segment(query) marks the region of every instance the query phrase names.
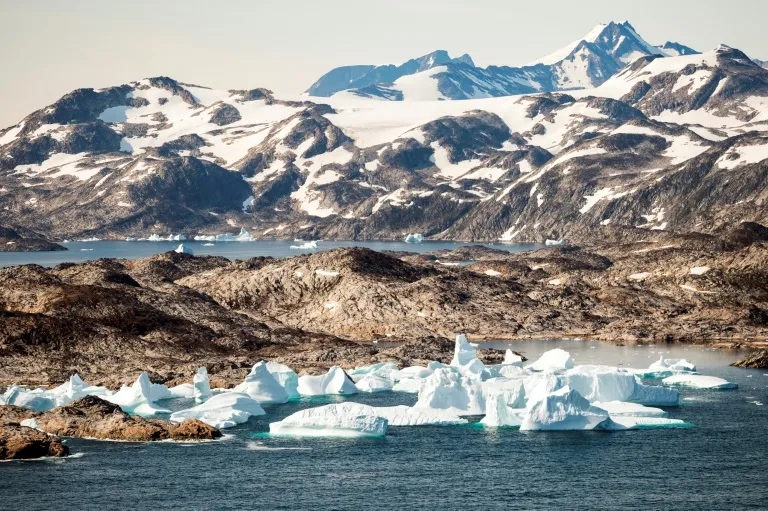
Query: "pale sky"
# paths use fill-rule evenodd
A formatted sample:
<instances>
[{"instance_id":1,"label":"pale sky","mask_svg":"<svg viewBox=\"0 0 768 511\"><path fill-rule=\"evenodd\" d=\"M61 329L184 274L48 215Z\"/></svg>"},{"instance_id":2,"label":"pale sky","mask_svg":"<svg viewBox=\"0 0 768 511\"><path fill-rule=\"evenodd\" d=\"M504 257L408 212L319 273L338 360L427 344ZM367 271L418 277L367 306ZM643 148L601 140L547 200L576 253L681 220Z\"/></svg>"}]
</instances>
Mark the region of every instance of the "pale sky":
<instances>
[{"instance_id":1,"label":"pale sky","mask_svg":"<svg viewBox=\"0 0 768 511\"><path fill-rule=\"evenodd\" d=\"M400 63L441 48L456 56L468 52L478 65L523 65L584 36L595 24L629 20L642 37L654 45L671 39L704 52L722 43L741 49L753 58L768 59L767 2L763 0L648 0L633 2L610 0L545 1L483 0L241 0L159 0L114 1L110 0L0 0L0 128L13 125L31 112L49 104L75 88L117 85L146 77L166 75L183 82L224 89L266 87L283 94L299 94L331 68L343 65Z\"/></svg>"}]
</instances>

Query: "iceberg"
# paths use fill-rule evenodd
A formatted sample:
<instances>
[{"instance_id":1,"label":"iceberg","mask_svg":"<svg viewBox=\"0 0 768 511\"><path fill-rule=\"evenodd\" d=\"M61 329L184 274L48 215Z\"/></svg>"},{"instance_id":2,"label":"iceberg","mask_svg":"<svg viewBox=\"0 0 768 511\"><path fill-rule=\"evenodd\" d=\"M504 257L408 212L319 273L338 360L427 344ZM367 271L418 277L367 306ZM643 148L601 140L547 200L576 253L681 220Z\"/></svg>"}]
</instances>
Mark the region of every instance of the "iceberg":
<instances>
[{"instance_id":1,"label":"iceberg","mask_svg":"<svg viewBox=\"0 0 768 511\"><path fill-rule=\"evenodd\" d=\"M313 250L318 249L318 245L316 241L307 241L299 245L291 245L289 248L293 250Z\"/></svg>"},{"instance_id":2,"label":"iceberg","mask_svg":"<svg viewBox=\"0 0 768 511\"><path fill-rule=\"evenodd\" d=\"M45 393L54 398L56 402L56 406L64 406L79 398L89 395L103 396L110 395L111 391L105 387L94 386L90 386L82 380L78 373L74 373L67 382Z\"/></svg>"},{"instance_id":3,"label":"iceberg","mask_svg":"<svg viewBox=\"0 0 768 511\"><path fill-rule=\"evenodd\" d=\"M506 349L503 364L506 365L514 365L522 367L522 357L514 352L510 349Z\"/></svg>"},{"instance_id":4,"label":"iceberg","mask_svg":"<svg viewBox=\"0 0 768 511\"><path fill-rule=\"evenodd\" d=\"M160 388L161 387L170 394L167 388L163 385L159 385L153 389L153 385L150 381L147 373L143 371L131 387L124 386L114 394L102 397L106 400L118 405L124 411L130 414L137 415L144 417L152 417L164 413L170 413L172 411L165 409L154 406L154 401L165 397L159 397L164 394Z\"/></svg>"},{"instance_id":5,"label":"iceberg","mask_svg":"<svg viewBox=\"0 0 768 511\"><path fill-rule=\"evenodd\" d=\"M679 374L663 378L662 383L666 385L685 387L699 389L714 389L721 390L738 388L737 384L729 382L726 380L718 377L693 374Z\"/></svg>"},{"instance_id":6,"label":"iceberg","mask_svg":"<svg viewBox=\"0 0 768 511\"><path fill-rule=\"evenodd\" d=\"M528 376L530 373L520 366L515 364L495 364L487 366L484 375L487 378L497 378L501 377L506 378L519 378Z\"/></svg>"},{"instance_id":7,"label":"iceberg","mask_svg":"<svg viewBox=\"0 0 768 511\"><path fill-rule=\"evenodd\" d=\"M399 370L394 377L397 381L409 378L414 378L418 379L425 378L432 374L434 372L434 368L432 368L421 366L410 366Z\"/></svg>"},{"instance_id":8,"label":"iceberg","mask_svg":"<svg viewBox=\"0 0 768 511\"><path fill-rule=\"evenodd\" d=\"M297 399L301 397L298 391L298 374L289 367L285 365L270 361L266 364L268 370L283 388L290 399Z\"/></svg>"},{"instance_id":9,"label":"iceberg","mask_svg":"<svg viewBox=\"0 0 768 511\"><path fill-rule=\"evenodd\" d=\"M332 395L341 394L346 395L358 393L358 389L353 382L339 366L333 366L325 375L315 376L301 376L298 380L298 391L300 395L305 396Z\"/></svg>"},{"instance_id":10,"label":"iceberg","mask_svg":"<svg viewBox=\"0 0 768 511\"><path fill-rule=\"evenodd\" d=\"M484 382L483 386L485 397L486 415L480 422L486 427L509 427L520 426L525 412L525 405L526 401L524 383L522 379L514 380L495 379Z\"/></svg>"},{"instance_id":11,"label":"iceberg","mask_svg":"<svg viewBox=\"0 0 768 511\"><path fill-rule=\"evenodd\" d=\"M206 367L200 367L193 378L193 396L197 404L201 403L207 400L211 396L210 382Z\"/></svg>"},{"instance_id":12,"label":"iceberg","mask_svg":"<svg viewBox=\"0 0 768 511\"><path fill-rule=\"evenodd\" d=\"M245 228L241 228L240 234L234 235L228 233L220 234L215 236L214 240L207 239L207 241L240 242L255 241L255 239Z\"/></svg>"},{"instance_id":13,"label":"iceberg","mask_svg":"<svg viewBox=\"0 0 768 511\"><path fill-rule=\"evenodd\" d=\"M179 253L183 253L191 255L194 255L194 253L189 247L185 247L185 245L184 244L180 244L174 251L174 252Z\"/></svg>"},{"instance_id":14,"label":"iceberg","mask_svg":"<svg viewBox=\"0 0 768 511\"><path fill-rule=\"evenodd\" d=\"M416 394L419 392L424 381L424 378L404 378L400 380L393 386L392 391Z\"/></svg>"},{"instance_id":15,"label":"iceberg","mask_svg":"<svg viewBox=\"0 0 768 511\"><path fill-rule=\"evenodd\" d=\"M170 417L171 422L178 423L188 419L197 419L219 429L224 429L244 423L252 416L265 415L265 412L257 401L244 394L236 392L227 392L214 395L203 403L194 407L172 413Z\"/></svg>"},{"instance_id":16,"label":"iceberg","mask_svg":"<svg viewBox=\"0 0 768 511\"><path fill-rule=\"evenodd\" d=\"M47 395L42 389L38 391L29 391L15 385L11 385L6 391L0 399L0 404L11 405L17 406L39 412L44 412L56 407L56 403L55 399Z\"/></svg>"},{"instance_id":17,"label":"iceberg","mask_svg":"<svg viewBox=\"0 0 768 511\"><path fill-rule=\"evenodd\" d=\"M565 246L567 242L565 237L559 240L547 239L545 241L545 246Z\"/></svg>"},{"instance_id":18,"label":"iceberg","mask_svg":"<svg viewBox=\"0 0 768 511\"><path fill-rule=\"evenodd\" d=\"M411 407L404 405L399 406L381 407L375 407L374 410L377 416L387 419L389 426L397 427L404 426L450 426L466 424L469 422L452 413L441 410L417 407Z\"/></svg>"},{"instance_id":19,"label":"iceberg","mask_svg":"<svg viewBox=\"0 0 768 511\"><path fill-rule=\"evenodd\" d=\"M194 241L205 241L209 242L214 241L216 240L216 236L212 235L198 235L194 236ZM203 246L207 246L207 243L206 245Z\"/></svg>"},{"instance_id":20,"label":"iceberg","mask_svg":"<svg viewBox=\"0 0 768 511\"><path fill-rule=\"evenodd\" d=\"M575 390L589 401L626 401L631 398L638 383L634 374L623 369L608 366L588 365L581 365L567 371L561 377L564 386L566 385Z\"/></svg>"},{"instance_id":21,"label":"iceberg","mask_svg":"<svg viewBox=\"0 0 768 511\"><path fill-rule=\"evenodd\" d=\"M620 401L601 402L592 402L592 405L607 411L612 419L616 417L654 417L663 418L668 416L667 412L659 408L645 406L640 404Z\"/></svg>"},{"instance_id":22,"label":"iceberg","mask_svg":"<svg viewBox=\"0 0 768 511\"><path fill-rule=\"evenodd\" d=\"M485 368L484 364L477 358L477 352L475 347L469 342L464 334L458 334L455 340L455 351L450 365L459 368L463 373L474 376L481 376Z\"/></svg>"},{"instance_id":23,"label":"iceberg","mask_svg":"<svg viewBox=\"0 0 768 511\"><path fill-rule=\"evenodd\" d=\"M188 383L184 383L179 385L168 388L172 398L184 398L191 399L195 397L195 388L193 384Z\"/></svg>"},{"instance_id":24,"label":"iceberg","mask_svg":"<svg viewBox=\"0 0 768 511\"><path fill-rule=\"evenodd\" d=\"M364 376L356 383L356 387L362 392L367 392L371 393L376 392L391 391L393 387L393 382L390 380L373 374L369 374Z\"/></svg>"},{"instance_id":25,"label":"iceberg","mask_svg":"<svg viewBox=\"0 0 768 511\"><path fill-rule=\"evenodd\" d=\"M529 402L537 401L542 399L549 394L559 389L563 386L562 381L558 376L552 373L537 373L525 378L523 382L526 397Z\"/></svg>"},{"instance_id":26,"label":"iceberg","mask_svg":"<svg viewBox=\"0 0 768 511\"><path fill-rule=\"evenodd\" d=\"M410 233L412 234L408 234L405 238L405 242L408 243L421 243L425 240L424 239L423 235L419 233Z\"/></svg>"},{"instance_id":27,"label":"iceberg","mask_svg":"<svg viewBox=\"0 0 768 511\"><path fill-rule=\"evenodd\" d=\"M558 348L543 353L538 360L526 367L530 370L540 372L546 371L553 372L560 372L568 370L574 367L573 361L570 354L566 351Z\"/></svg>"},{"instance_id":28,"label":"iceberg","mask_svg":"<svg viewBox=\"0 0 768 511\"><path fill-rule=\"evenodd\" d=\"M362 378L369 375L375 376L395 382L394 381L399 378L400 371L397 365L389 362L384 362L366 366L358 367L348 372L353 381L357 383Z\"/></svg>"},{"instance_id":29,"label":"iceberg","mask_svg":"<svg viewBox=\"0 0 768 511\"><path fill-rule=\"evenodd\" d=\"M137 241L137 238L133 237L126 237L125 240L127 242L132 242Z\"/></svg>"},{"instance_id":30,"label":"iceberg","mask_svg":"<svg viewBox=\"0 0 768 511\"><path fill-rule=\"evenodd\" d=\"M679 406L680 398L680 392L676 389L672 389L659 386L649 386L637 383L634 391L631 397L625 401L641 404L647 406L666 406L668 407Z\"/></svg>"},{"instance_id":31,"label":"iceberg","mask_svg":"<svg viewBox=\"0 0 768 511\"><path fill-rule=\"evenodd\" d=\"M278 422L270 423L270 434L278 436L338 437L359 438L385 436L388 425L387 419L378 415L373 407L351 402L338 403L302 410L293 414Z\"/></svg>"},{"instance_id":32,"label":"iceberg","mask_svg":"<svg viewBox=\"0 0 768 511\"><path fill-rule=\"evenodd\" d=\"M692 373L696 372L696 368L694 364L684 359L665 359L662 354L659 360L651 364L648 369L641 369L635 370L635 374L642 378L655 379L663 378L677 374L684 373Z\"/></svg>"},{"instance_id":33,"label":"iceberg","mask_svg":"<svg viewBox=\"0 0 768 511\"><path fill-rule=\"evenodd\" d=\"M520 426L520 430L581 430L614 429L612 422L607 411L591 405L589 401L569 387L565 386L547 395L543 399L529 404Z\"/></svg>"},{"instance_id":34,"label":"iceberg","mask_svg":"<svg viewBox=\"0 0 768 511\"><path fill-rule=\"evenodd\" d=\"M234 388L234 392L239 392L247 395L262 404L279 404L287 402L289 398L288 394L282 386L272 375L269 371L266 362L262 361L254 365L250 373L246 376L245 381Z\"/></svg>"},{"instance_id":35,"label":"iceberg","mask_svg":"<svg viewBox=\"0 0 768 511\"><path fill-rule=\"evenodd\" d=\"M438 368L432 375L424 379L418 394L417 407L444 410L457 415L481 415L485 413L485 403L481 384L478 379L468 377L460 373L457 368Z\"/></svg>"},{"instance_id":36,"label":"iceberg","mask_svg":"<svg viewBox=\"0 0 768 511\"><path fill-rule=\"evenodd\" d=\"M622 426L627 429L653 429L676 428L692 427L692 424L679 419L674 419L658 417L637 417L633 416L615 417L612 416L612 421L616 424Z\"/></svg>"}]
</instances>

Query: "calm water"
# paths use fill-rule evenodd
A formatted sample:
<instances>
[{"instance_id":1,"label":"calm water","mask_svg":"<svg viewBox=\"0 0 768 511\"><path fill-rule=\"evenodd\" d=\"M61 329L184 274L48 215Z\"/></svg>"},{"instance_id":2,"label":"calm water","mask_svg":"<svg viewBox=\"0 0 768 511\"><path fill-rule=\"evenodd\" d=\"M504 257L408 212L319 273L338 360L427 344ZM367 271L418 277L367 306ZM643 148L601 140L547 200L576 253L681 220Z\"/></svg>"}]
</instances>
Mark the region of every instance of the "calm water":
<instances>
[{"instance_id":1,"label":"calm water","mask_svg":"<svg viewBox=\"0 0 768 511\"><path fill-rule=\"evenodd\" d=\"M740 385L734 391L683 390L682 406L670 410L670 416L694 423L693 428L623 432L522 432L512 429L489 430L473 425L457 427L391 428L386 438L378 440L274 439L264 435L269 424L318 401L266 407L268 414L226 431L230 436L223 441L194 445L168 443L144 444L67 440L72 450L82 456L65 460L0 463L0 508L6 510L68 509L81 510L142 509L345 509L692 509L765 509L768 504L766 461L768 457L767 406L756 406L752 401L768 402L768 372L727 367L739 354L682 347L664 348L665 357L684 357L696 363L701 372L723 377ZM515 347L531 359L556 346L570 350L577 362L646 367L660 355L657 347L617 347L601 343L570 341L513 343ZM416 396L396 393L354 396L354 400L375 405L414 404ZM173 408L188 406L178 399Z\"/></svg>"},{"instance_id":2,"label":"calm water","mask_svg":"<svg viewBox=\"0 0 768 511\"><path fill-rule=\"evenodd\" d=\"M105 258L117 258L134 259L146 257L176 249L180 243L192 249L196 255L216 255L234 259L246 259L259 256L286 257L343 247L365 247L375 250L409 251L421 253L444 249L452 250L468 243L452 242L426 241L420 244L411 244L400 241L318 241L318 250L298 250L290 249L290 245L300 245L300 242L273 240L258 240L251 242L218 242L211 246L204 246L205 241L163 242L128 242L120 241L70 242L65 244L69 251L49 252L0 252L0 267L34 263L44 266L52 266L64 262L77 262ZM498 249L516 252L541 248L539 244L489 244L484 245Z\"/></svg>"}]
</instances>

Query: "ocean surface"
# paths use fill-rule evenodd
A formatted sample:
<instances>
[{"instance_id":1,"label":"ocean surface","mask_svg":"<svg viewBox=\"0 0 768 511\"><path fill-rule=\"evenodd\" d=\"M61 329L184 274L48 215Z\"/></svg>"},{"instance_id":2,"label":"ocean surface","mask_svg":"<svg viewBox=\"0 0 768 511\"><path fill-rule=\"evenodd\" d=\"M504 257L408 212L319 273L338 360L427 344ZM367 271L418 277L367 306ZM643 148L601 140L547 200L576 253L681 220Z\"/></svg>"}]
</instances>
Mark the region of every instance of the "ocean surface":
<instances>
[{"instance_id":1,"label":"ocean surface","mask_svg":"<svg viewBox=\"0 0 768 511\"><path fill-rule=\"evenodd\" d=\"M143 241L131 242L119 241L69 242L63 245L69 250L53 252L0 252L0 267L28 264L38 264L44 266L52 266L65 262L78 262L103 258L117 258L134 259L146 257L176 249L182 243L197 255L213 255L242 260L259 256L287 257L344 247L366 247L374 250L407 251L421 253L444 249L451 250L471 243L432 241L426 241L422 243L406 243L402 241L318 241L318 250L301 250L291 249L291 245L301 245L301 242L282 240L258 240L249 242L216 242L211 246L203 246L209 242L201 241L149 242ZM499 244L487 243L482 245L512 252L531 250L544 247L539 244Z\"/></svg>"},{"instance_id":2,"label":"ocean surface","mask_svg":"<svg viewBox=\"0 0 768 511\"><path fill-rule=\"evenodd\" d=\"M571 352L577 364L596 363L645 368L662 354L669 358L688 358L704 374L719 376L739 384L739 389L726 391L682 390L682 406L669 409L671 416L695 424L691 428L609 432L521 432L515 429L486 429L476 425L452 427L392 427L384 439L297 439L268 437L268 424L306 407L335 400L317 399L266 407L267 415L226 431L226 439L202 444L164 443L151 444L66 440L75 456L57 460L0 463L0 510L119 510L134 509L173 510L424 509L549 509L568 510L659 509L692 510L766 509L768 505L768 407L756 403L768 403L768 371L728 367L740 353L681 346L621 347L594 341L520 341L510 345L531 359L558 346ZM414 404L416 395L390 393L351 396L351 400L376 405ZM188 406L186 400L173 400L162 403L177 410Z\"/></svg>"}]
</instances>

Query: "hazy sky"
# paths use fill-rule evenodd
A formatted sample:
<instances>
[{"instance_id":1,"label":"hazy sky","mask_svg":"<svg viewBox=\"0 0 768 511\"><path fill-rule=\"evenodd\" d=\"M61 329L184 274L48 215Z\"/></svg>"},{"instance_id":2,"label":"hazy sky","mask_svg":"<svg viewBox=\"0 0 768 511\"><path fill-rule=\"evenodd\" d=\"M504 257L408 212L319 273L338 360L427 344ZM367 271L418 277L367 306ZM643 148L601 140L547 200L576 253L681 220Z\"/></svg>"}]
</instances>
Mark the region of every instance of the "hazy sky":
<instances>
[{"instance_id":1,"label":"hazy sky","mask_svg":"<svg viewBox=\"0 0 768 511\"><path fill-rule=\"evenodd\" d=\"M149 76L166 75L185 82L220 88L266 87L283 94L299 94L330 68L343 65L399 63L441 48L456 56L468 52L478 65L522 65L585 35L593 26L601 22L629 20L640 34L653 45L672 39L700 50L712 49L721 42L739 48L752 57L768 59L768 32L763 28L768 16L768 3L764 0L643 0L637 3L612 0L545 1L483 0L315 0L185 1L41 0L0 0L0 127L9 126L75 88L116 85Z\"/></svg>"}]
</instances>

